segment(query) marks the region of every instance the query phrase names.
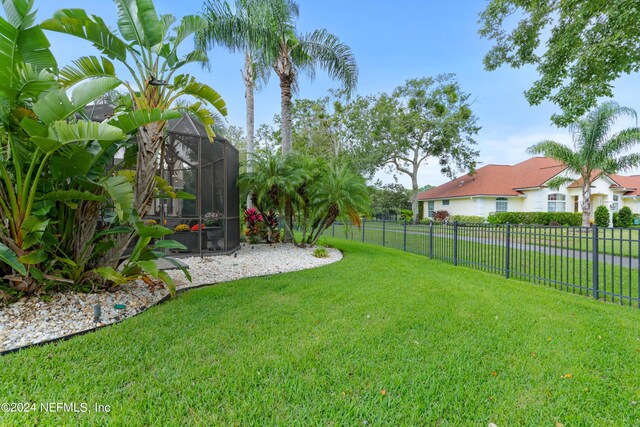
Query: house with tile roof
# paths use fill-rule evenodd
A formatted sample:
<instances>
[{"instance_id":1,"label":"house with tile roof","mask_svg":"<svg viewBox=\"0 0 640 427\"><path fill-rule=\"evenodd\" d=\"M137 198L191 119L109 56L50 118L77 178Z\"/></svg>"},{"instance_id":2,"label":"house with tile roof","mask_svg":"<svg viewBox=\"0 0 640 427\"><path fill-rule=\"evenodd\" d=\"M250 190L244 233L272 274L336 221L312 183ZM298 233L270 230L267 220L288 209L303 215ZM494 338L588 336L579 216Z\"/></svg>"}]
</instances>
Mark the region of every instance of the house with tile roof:
<instances>
[{"instance_id":1,"label":"house with tile roof","mask_svg":"<svg viewBox=\"0 0 640 427\"><path fill-rule=\"evenodd\" d=\"M469 215L486 217L493 212L581 212L582 181L568 173L565 166L556 160L543 157L534 157L514 165L488 165L478 169L472 174L468 174L441 185L418 194L418 201L424 204L424 218L432 217L434 211L445 210L451 215ZM605 205L614 212L625 206L629 206L634 213L640 213L640 175L628 176L599 173L592 185L591 192L592 216L598 206ZM556 190L549 188L547 183L558 175L577 179L572 183Z\"/></svg>"}]
</instances>

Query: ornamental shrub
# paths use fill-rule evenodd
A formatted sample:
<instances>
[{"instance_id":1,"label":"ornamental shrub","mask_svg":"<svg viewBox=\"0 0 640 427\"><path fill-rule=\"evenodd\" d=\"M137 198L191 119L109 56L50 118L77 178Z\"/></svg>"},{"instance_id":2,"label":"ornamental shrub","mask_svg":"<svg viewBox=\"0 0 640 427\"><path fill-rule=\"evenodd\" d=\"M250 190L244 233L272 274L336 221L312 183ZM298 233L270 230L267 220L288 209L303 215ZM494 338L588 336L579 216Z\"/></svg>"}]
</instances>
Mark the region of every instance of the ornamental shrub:
<instances>
[{"instance_id":1,"label":"ornamental shrub","mask_svg":"<svg viewBox=\"0 0 640 427\"><path fill-rule=\"evenodd\" d=\"M582 218L580 213L560 212L502 212L489 215L488 222L492 224L504 224L508 223L513 224L525 224L548 225L553 222L558 223L564 226L580 226L582 222Z\"/></svg>"},{"instance_id":2,"label":"ornamental shrub","mask_svg":"<svg viewBox=\"0 0 640 427\"><path fill-rule=\"evenodd\" d=\"M401 212L401 218L402 220L411 221L413 217L413 211L411 210L402 209Z\"/></svg>"},{"instance_id":3,"label":"ornamental shrub","mask_svg":"<svg viewBox=\"0 0 640 427\"><path fill-rule=\"evenodd\" d=\"M631 210L628 206L624 206L626 207L621 208L617 216L617 222L614 217L614 226L619 227L623 227L627 228L633 226L633 214Z\"/></svg>"},{"instance_id":4,"label":"ornamental shrub","mask_svg":"<svg viewBox=\"0 0 640 427\"><path fill-rule=\"evenodd\" d=\"M186 224L178 224L174 229L175 232L186 232L190 231L190 227Z\"/></svg>"},{"instance_id":5,"label":"ornamental shrub","mask_svg":"<svg viewBox=\"0 0 640 427\"><path fill-rule=\"evenodd\" d=\"M449 215L448 211L444 210L438 210L440 211L435 211L433 214L433 220L439 222L441 222L447 220L448 217L449 219Z\"/></svg>"},{"instance_id":6,"label":"ornamental shrub","mask_svg":"<svg viewBox=\"0 0 640 427\"><path fill-rule=\"evenodd\" d=\"M609 225L609 211L605 205L600 205L596 210L594 215L595 223L598 227L608 227Z\"/></svg>"}]
</instances>

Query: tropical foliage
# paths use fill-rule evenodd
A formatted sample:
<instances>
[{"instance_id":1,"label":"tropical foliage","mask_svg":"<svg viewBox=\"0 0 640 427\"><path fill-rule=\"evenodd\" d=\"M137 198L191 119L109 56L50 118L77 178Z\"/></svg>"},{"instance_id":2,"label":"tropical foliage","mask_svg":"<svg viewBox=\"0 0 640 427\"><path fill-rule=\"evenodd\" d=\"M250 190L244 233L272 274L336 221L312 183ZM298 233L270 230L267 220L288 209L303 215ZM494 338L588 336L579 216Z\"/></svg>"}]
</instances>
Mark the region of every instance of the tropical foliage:
<instances>
[{"instance_id":1,"label":"tropical foliage","mask_svg":"<svg viewBox=\"0 0 640 427\"><path fill-rule=\"evenodd\" d=\"M617 119L625 116L636 118L636 112L632 109L620 106L612 101L601 105L571 125L569 129L573 132L574 150L563 144L552 141L543 141L529 148L529 154L539 154L556 159L566 165L568 173L579 176L582 189L582 226L588 226L591 213L591 185L602 174L612 174L631 169L640 165L640 154L628 152L640 143L640 128L636 127L628 128L618 132L612 132ZM574 181L575 177L567 176L562 176L552 180L547 184L551 188L556 188Z\"/></svg>"},{"instance_id":2,"label":"tropical foliage","mask_svg":"<svg viewBox=\"0 0 640 427\"><path fill-rule=\"evenodd\" d=\"M31 10L32 2L25 0L3 1L7 19L0 18L0 57L7 59L0 62L0 140L2 147L0 162L0 300L12 299L22 294L36 292L49 288L71 287L84 290L115 283L99 269L101 262L114 246L117 236L145 233L145 228L139 225L134 207L134 190L128 176L118 169L126 163L113 167L113 157L118 150L128 152L133 145L129 135L134 129L128 115L117 116L101 124L83 119L86 105L107 94L122 82L107 74L74 85L72 90L65 88L57 74L57 64L49 49L49 42L40 28L34 25L35 15ZM148 268L159 253L147 253L134 270L137 277L151 277L166 281L165 275L157 273L157 268ZM120 264L120 258L114 260L115 266Z\"/></svg>"},{"instance_id":3,"label":"tropical foliage","mask_svg":"<svg viewBox=\"0 0 640 427\"><path fill-rule=\"evenodd\" d=\"M138 129L134 185L134 209L142 217L149 211L156 191L156 173L164 144L164 130L167 120L175 117L175 110L182 110L194 115L205 125L209 137L213 138L214 115L206 106L212 107L222 115L226 115L226 106L219 94L211 87L180 71L186 65L192 63L208 64L209 59L205 51L198 48L181 56L179 49L188 37L207 27L205 19L197 15L187 15L172 29L177 19L172 15L158 15L151 0L114 0L118 13L117 27L120 34L114 33L102 19L81 9L62 9L55 13L53 18L43 21L41 28L67 34L87 40L101 52L100 56L83 57L61 70L61 81L67 88L88 80L113 79L126 88L133 102L133 110L118 114L114 120L126 133ZM112 266L130 239L125 236L118 242L110 258L105 258L104 263ZM113 60L120 62L128 72L127 78L116 76ZM195 99L193 103L177 102L180 97L185 95Z\"/></svg>"},{"instance_id":4,"label":"tropical foliage","mask_svg":"<svg viewBox=\"0 0 640 427\"><path fill-rule=\"evenodd\" d=\"M263 217L271 209L277 212L282 228L291 235L295 243L301 245L314 245L322 233L337 220L347 224L360 225L362 215L370 214L370 199L364 179L352 170L348 164L342 164L292 153L287 155L269 152L261 152L255 157L254 171L241 176L240 185L251 192L254 204ZM300 241L295 240L293 233L294 225L302 232Z\"/></svg>"}]
</instances>

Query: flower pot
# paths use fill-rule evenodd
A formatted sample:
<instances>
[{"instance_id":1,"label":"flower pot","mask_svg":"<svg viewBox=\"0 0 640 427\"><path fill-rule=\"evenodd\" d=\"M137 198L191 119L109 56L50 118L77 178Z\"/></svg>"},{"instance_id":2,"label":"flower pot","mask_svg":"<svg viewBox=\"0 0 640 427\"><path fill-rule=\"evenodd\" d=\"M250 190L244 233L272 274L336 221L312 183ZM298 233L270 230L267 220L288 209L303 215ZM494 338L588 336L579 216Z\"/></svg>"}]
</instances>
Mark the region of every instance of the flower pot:
<instances>
[{"instance_id":1,"label":"flower pot","mask_svg":"<svg viewBox=\"0 0 640 427\"><path fill-rule=\"evenodd\" d=\"M186 246L188 248L185 250L173 250L179 252L199 252L199 247L198 240L199 232L187 231L183 232L175 232L172 234L166 236L166 239L170 240L174 240ZM203 232L203 243L202 248L205 249L206 247L206 242L205 238L206 236Z\"/></svg>"},{"instance_id":2,"label":"flower pot","mask_svg":"<svg viewBox=\"0 0 640 427\"><path fill-rule=\"evenodd\" d=\"M206 233L207 241L206 247L210 250L224 250L224 226L207 226L205 229Z\"/></svg>"}]
</instances>

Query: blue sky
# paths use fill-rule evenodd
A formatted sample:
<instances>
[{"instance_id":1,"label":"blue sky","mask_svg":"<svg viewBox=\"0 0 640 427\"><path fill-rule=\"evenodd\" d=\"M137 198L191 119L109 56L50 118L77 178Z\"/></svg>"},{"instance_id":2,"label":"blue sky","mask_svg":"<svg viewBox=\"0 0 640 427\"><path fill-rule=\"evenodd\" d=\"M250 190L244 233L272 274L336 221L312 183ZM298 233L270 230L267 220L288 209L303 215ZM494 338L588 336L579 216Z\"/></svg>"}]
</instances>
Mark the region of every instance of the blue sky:
<instances>
[{"instance_id":1,"label":"blue sky","mask_svg":"<svg viewBox=\"0 0 640 427\"><path fill-rule=\"evenodd\" d=\"M446 73L456 73L464 91L471 94L474 101L472 108L482 128L477 137L481 165L514 163L526 159L525 149L532 144L548 138L569 143L572 137L567 130L553 127L548 119L558 108L548 103L534 107L529 106L522 94L536 78L536 70L530 67L519 69L504 68L490 73L483 69L482 58L491 45L477 34L479 13L487 2L474 0L425 1L413 0L299 0L300 8L299 31L306 32L323 27L337 35L353 49L360 71L357 93L363 95L391 91L407 79ZM244 88L240 73L243 63L242 55L233 55L218 47L210 52L212 67L210 74L194 66L189 71L221 93L227 103L229 111L228 123L245 127ZM61 0L51 1L35 0L39 21L49 17L59 8L80 7L103 18L115 28L117 10L111 1ZM64 35L48 32L53 51L61 66L80 56L94 54L95 50L89 43ZM256 95L256 124L272 122L273 115L279 113L280 101L277 77L272 75L268 85ZM640 79L636 75L622 77L615 85L615 98L620 104L640 110ZM200 12L203 0L155 0L156 7L159 14L171 13L178 16ZM338 86L319 71L314 82L302 77L298 97L314 99L326 96L327 90ZM439 173L436 161L424 166L420 174L420 185L442 183L449 180ZM392 181L393 177L387 174L377 174L384 181ZM408 186L409 179L399 174L399 181ZM622 122L629 127L633 122Z\"/></svg>"}]
</instances>

